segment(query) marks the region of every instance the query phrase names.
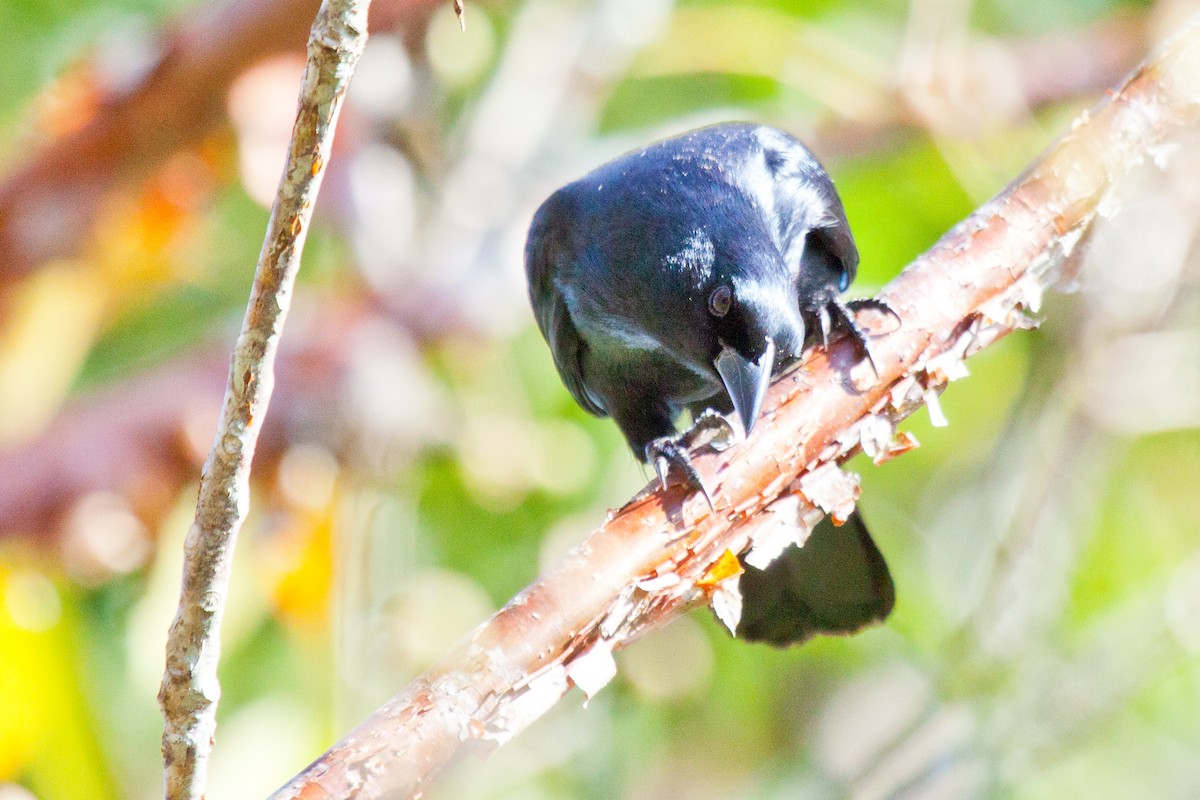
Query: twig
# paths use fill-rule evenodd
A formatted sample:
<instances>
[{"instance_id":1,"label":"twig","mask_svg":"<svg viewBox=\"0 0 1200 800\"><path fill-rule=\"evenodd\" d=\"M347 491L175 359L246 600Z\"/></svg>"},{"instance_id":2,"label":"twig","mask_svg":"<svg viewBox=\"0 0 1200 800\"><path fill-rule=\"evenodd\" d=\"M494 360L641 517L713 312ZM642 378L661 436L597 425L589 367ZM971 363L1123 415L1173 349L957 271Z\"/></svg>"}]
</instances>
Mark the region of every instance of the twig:
<instances>
[{"instance_id":1,"label":"twig","mask_svg":"<svg viewBox=\"0 0 1200 800\"><path fill-rule=\"evenodd\" d=\"M233 353L223 408L216 436L202 475L195 520L187 535L180 603L167 640L165 673L159 695L165 721L163 747L166 798L203 798L219 693L216 671L219 657L219 631L236 537L249 505L249 468L274 383L274 359L316 198L331 149L336 120L348 83L366 41L368 0L325 0L316 16L308 42L309 59L301 87L297 117L283 175L270 218L243 326Z\"/></svg>"},{"instance_id":2,"label":"twig","mask_svg":"<svg viewBox=\"0 0 1200 800\"><path fill-rule=\"evenodd\" d=\"M1037 309L1043 290L1054 285L1074 248L1124 173L1151 154L1165 158L1167 137L1200 121L1200 28L1193 24L1161 49L1005 191L952 230L888 286L882 297L901 315L902 327L872 345L879 380L857 390L846 377L851 349L842 343L811 355L799 369L776 380L752 440L723 454L702 454L695 461L707 485L717 487L715 513L709 513L705 501L675 488L633 501L483 625L439 665L417 679L271 797L369 798L415 796L450 761L468 748L485 749L506 741L555 703L574 684L593 694L614 674L611 651L711 596L732 597L732 580L721 581L712 568L723 554L768 545L775 531L804 523L813 504L840 516L854 500L855 486L835 465L860 448L879 462L912 446L895 432L895 423L926 402L936 416L936 396L949 380L965 375L961 360L1015 329L1031 325L1024 309Z\"/></svg>"}]
</instances>

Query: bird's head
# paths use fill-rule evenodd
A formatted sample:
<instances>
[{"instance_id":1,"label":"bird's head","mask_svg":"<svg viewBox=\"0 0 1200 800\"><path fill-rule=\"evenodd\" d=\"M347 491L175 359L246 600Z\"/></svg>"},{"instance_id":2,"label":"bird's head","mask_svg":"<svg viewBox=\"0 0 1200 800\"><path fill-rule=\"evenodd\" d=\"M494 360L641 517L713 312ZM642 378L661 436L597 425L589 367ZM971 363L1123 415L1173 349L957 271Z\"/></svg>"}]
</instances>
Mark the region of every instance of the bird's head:
<instances>
[{"instance_id":1,"label":"bird's head","mask_svg":"<svg viewBox=\"0 0 1200 800\"><path fill-rule=\"evenodd\" d=\"M805 328L788 271L775 254L748 261L742 261L736 271L719 274L707 289L706 310L711 362L727 392L744 432L749 434L758 418L774 369L800 356L805 337Z\"/></svg>"}]
</instances>

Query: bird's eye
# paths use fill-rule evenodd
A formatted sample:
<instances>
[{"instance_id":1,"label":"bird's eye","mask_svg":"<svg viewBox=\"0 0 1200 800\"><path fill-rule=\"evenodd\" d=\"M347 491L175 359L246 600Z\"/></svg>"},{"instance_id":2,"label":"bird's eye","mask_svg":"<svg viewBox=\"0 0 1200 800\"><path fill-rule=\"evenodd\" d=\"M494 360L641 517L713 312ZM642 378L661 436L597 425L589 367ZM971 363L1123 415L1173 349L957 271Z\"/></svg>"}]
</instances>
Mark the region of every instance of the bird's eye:
<instances>
[{"instance_id":1,"label":"bird's eye","mask_svg":"<svg viewBox=\"0 0 1200 800\"><path fill-rule=\"evenodd\" d=\"M732 303L732 289L726 285L722 285L714 289L709 298L708 303L709 309L712 314L717 317L724 317L730 310Z\"/></svg>"}]
</instances>

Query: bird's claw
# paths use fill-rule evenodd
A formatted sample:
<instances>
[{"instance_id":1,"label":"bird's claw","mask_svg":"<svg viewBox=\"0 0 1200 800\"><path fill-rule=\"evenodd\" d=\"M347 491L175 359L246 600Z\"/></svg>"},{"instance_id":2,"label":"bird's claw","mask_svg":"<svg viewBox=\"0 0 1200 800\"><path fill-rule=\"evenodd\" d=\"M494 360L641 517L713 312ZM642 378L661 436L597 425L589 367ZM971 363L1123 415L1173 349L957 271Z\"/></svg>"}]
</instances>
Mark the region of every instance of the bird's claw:
<instances>
[{"instance_id":1,"label":"bird's claw","mask_svg":"<svg viewBox=\"0 0 1200 800\"><path fill-rule=\"evenodd\" d=\"M664 490L668 488L671 466L683 475L683 482L685 486L702 494L711 510L716 510L710 493L693 465L685 442L688 434L656 438L646 445L646 462L653 464L661 486Z\"/></svg>"},{"instance_id":2,"label":"bird's claw","mask_svg":"<svg viewBox=\"0 0 1200 800\"><path fill-rule=\"evenodd\" d=\"M899 324L900 316L885 302L875 298L863 298L843 302L839 299L831 300L826 308L832 319L832 327L846 330L855 352L855 363L867 362L877 377L879 372L869 347L868 334L857 324L856 313L864 309L872 309L888 315Z\"/></svg>"},{"instance_id":3,"label":"bird's claw","mask_svg":"<svg viewBox=\"0 0 1200 800\"><path fill-rule=\"evenodd\" d=\"M889 305L884 301L877 298L857 298L846 302L846 307L851 311L856 313L861 310L868 309L875 310L890 316L898 325L901 321L898 313Z\"/></svg>"},{"instance_id":4,"label":"bird's claw","mask_svg":"<svg viewBox=\"0 0 1200 800\"><path fill-rule=\"evenodd\" d=\"M682 441L689 450L705 444L717 452L722 452L737 443L745 434L740 435L732 422L726 416L711 408L708 408L696 415L691 425L681 436Z\"/></svg>"}]
</instances>

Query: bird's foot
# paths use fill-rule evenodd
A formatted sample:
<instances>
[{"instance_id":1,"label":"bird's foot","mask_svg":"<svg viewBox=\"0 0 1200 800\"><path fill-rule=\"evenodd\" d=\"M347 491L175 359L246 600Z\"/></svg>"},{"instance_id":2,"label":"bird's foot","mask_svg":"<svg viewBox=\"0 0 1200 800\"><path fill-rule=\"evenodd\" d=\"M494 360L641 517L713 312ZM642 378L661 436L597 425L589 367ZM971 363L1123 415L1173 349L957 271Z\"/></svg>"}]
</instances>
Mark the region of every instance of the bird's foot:
<instances>
[{"instance_id":1,"label":"bird's foot","mask_svg":"<svg viewBox=\"0 0 1200 800\"><path fill-rule=\"evenodd\" d=\"M884 301L877 298L857 298L849 301L845 303L846 308L855 313L865 310L872 310L890 317L897 327L892 329L893 330L899 327L901 320L899 314L889 305Z\"/></svg>"},{"instance_id":2,"label":"bird's foot","mask_svg":"<svg viewBox=\"0 0 1200 800\"><path fill-rule=\"evenodd\" d=\"M696 416L692 424L681 436L681 440L689 450L701 446L707 446L718 452L726 450L744 438L744 432L738 430L730 419L709 407Z\"/></svg>"},{"instance_id":3,"label":"bird's foot","mask_svg":"<svg viewBox=\"0 0 1200 800\"><path fill-rule=\"evenodd\" d=\"M869 347L868 335L858 324L856 315L860 310L870 309L889 316L899 325L900 320L899 315L886 302L873 298L862 298L843 303L840 299L833 299L822 309L820 317L823 345L828 346L828 334L833 330L841 330L847 333L855 354L855 363L867 362L877 377L879 372Z\"/></svg>"},{"instance_id":4,"label":"bird's foot","mask_svg":"<svg viewBox=\"0 0 1200 800\"><path fill-rule=\"evenodd\" d=\"M716 510L711 496L691 461L687 443L688 432L681 435L660 437L647 444L645 450L646 461L653 465L661 486L665 490L668 486L669 475L672 467L683 476L683 482L685 486L702 494L711 510Z\"/></svg>"}]
</instances>

